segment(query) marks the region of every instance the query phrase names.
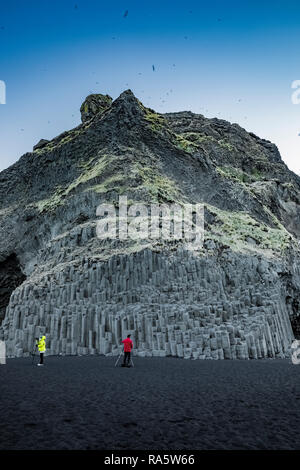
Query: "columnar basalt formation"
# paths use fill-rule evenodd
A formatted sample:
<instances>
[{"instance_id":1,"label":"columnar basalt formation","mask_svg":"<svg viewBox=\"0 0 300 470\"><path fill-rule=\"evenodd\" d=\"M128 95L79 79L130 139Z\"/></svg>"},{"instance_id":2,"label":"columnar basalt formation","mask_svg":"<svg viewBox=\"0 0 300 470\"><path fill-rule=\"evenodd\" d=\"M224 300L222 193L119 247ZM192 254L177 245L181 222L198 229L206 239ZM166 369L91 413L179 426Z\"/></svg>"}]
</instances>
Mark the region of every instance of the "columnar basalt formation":
<instances>
[{"instance_id":1,"label":"columnar basalt formation","mask_svg":"<svg viewBox=\"0 0 300 470\"><path fill-rule=\"evenodd\" d=\"M60 270L26 282L15 290L11 298L3 326L7 342L8 354L20 356L31 351L34 338L45 332L48 338L48 349L51 354L117 354L121 339L130 332L138 355L174 356L197 359L237 359L283 357L288 353L293 336L285 294L281 288L278 273L283 267L278 263L267 265L261 259L251 256L240 257L228 254L217 261L214 255L199 258L181 248L174 253L161 253L145 248L137 253L114 255L105 261L93 261L87 257L82 259L80 265L70 264ZM294 275L299 277L299 268L295 267Z\"/></svg>"},{"instance_id":2,"label":"columnar basalt formation","mask_svg":"<svg viewBox=\"0 0 300 470\"><path fill-rule=\"evenodd\" d=\"M143 356L171 356L189 359L256 359L288 356L295 332L300 281L299 259L300 181L285 165L274 145L224 121L207 119L189 112L160 114L144 106L128 89L114 101L108 100L85 119L81 125L40 146L0 174L0 256L0 278L11 280L11 290L0 291L0 301L6 313L0 327L0 339L5 340L8 357L30 355L36 337L43 333L47 338L47 354L73 355L94 354L117 355L122 337L131 332L136 354ZM205 240L202 248L190 251L182 241L98 239L96 209L103 202L118 205L119 195L127 195L129 202L160 203L202 203L205 207ZM16 269L13 278L11 265ZM104 94L97 101L102 104Z\"/></svg>"}]
</instances>

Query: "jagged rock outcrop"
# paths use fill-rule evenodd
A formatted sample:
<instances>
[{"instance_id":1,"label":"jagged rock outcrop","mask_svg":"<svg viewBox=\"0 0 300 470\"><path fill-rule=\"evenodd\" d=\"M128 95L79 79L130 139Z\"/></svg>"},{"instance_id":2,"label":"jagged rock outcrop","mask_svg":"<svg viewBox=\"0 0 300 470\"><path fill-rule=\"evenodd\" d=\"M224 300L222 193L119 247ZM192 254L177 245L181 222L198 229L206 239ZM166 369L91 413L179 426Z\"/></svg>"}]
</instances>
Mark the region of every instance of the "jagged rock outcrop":
<instances>
[{"instance_id":1,"label":"jagged rock outcrop","mask_svg":"<svg viewBox=\"0 0 300 470\"><path fill-rule=\"evenodd\" d=\"M52 354L117 354L121 337L131 332L138 355L169 355L198 359L241 359L286 356L297 330L300 277L299 258L300 179L284 164L275 145L248 133L238 125L186 112L160 114L142 104L130 90L126 90L116 100L108 99L101 108L103 94L84 103L98 103L84 111L83 123L24 156L15 164L0 174L0 259L4 264L12 255L20 270L12 290L1 297L1 308L7 310L0 328L0 339L5 339L9 356L24 356L32 350L34 337L46 332L48 352ZM119 195L127 195L128 202L161 203L203 203L205 208L205 240L202 248L190 252L181 240L166 241L147 237L142 240L98 239L96 209L100 203L119 205ZM0 265L0 289L11 271L2 269Z\"/></svg>"}]
</instances>

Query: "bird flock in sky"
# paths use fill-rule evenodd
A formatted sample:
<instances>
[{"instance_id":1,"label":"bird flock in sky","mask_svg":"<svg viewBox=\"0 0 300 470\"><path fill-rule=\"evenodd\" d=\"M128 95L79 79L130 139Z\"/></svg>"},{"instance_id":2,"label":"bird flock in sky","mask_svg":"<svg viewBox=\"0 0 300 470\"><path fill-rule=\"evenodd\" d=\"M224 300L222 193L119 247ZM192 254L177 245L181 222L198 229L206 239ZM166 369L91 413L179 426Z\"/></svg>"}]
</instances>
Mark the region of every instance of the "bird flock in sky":
<instances>
[{"instance_id":1,"label":"bird flock in sky","mask_svg":"<svg viewBox=\"0 0 300 470\"><path fill-rule=\"evenodd\" d=\"M130 10L126 9L123 14L123 18L125 19L128 17L129 11ZM166 101L166 100L161 97L160 98L160 102L161 102L160 106L163 106ZM152 63L152 72L156 72L156 65ZM166 92L166 96L169 97L173 90L171 89ZM0 26L0 31L2 31L6 28L4 26ZM75 4L74 7L75 10L78 10L78 4ZM114 41L116 39L116 35L110 38ZM191 14L194 12L190 9L187 13ZM184 36L184 40L188 40L188 36ZM174 62L172 65L173 68L177 66ZM220 22L222 18L217 18L217 21ZM99 84L98 80L94 83L99 86ZM25 129L21 127L20 131L25 131ZM207 109L205 109L205 112L207 113L210 111ZM138 75L142 75L142 72L138 72ZM239 103L243 100L239 99L238 99L238 103ZM51 124L51 121L48 120L48 124ZM151 96L148 96L149 101L151 98ZM93 92L91 89L90 91L91 95ZM41 71L45 71L48 69L44 69ZM125 86L129 86L128 82ZM76 115L72 114L72 118ZM247 119L247 116L245 116L244 119ZM96 72L92 72L93 75ZM142 93L144 93L144 90L142 90ZM220 112L216 114L220 115ZM229 116L229 119L231 119L231 116ZM202 109L204 108L200 108L198 109Z\"/></svg>"}]
</instances>

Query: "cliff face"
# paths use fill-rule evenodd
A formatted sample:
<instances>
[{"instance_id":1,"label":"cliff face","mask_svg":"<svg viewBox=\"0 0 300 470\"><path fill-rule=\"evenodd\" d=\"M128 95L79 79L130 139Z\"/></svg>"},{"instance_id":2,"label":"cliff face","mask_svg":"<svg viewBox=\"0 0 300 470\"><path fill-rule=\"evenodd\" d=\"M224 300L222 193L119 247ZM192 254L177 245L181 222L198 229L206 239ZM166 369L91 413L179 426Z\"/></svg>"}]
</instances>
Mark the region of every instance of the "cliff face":
<instances>
[{"instance_id":1,"label":"cliff face","mask_svg":"<svg viewBox=\"0 0 300 470\"><path fill-rule=\"evenodd\" d=\"M281 357L289 353L290 344L297 329L299 282L300 178L291 172L283 162L275 145L247 132L236 124L187 112L160 114L142 104L128 89L114 101L107 95L91 95L81 107L82 124L50 141L42 141L16 163L0 174L0 323L0 338L6 341L9 355L25 356L32 350L34 337L46 332L48 351L53 354L116 354L121 337L130 332L139 355L169 355L191 358L240 358ZM96 207L103 202L118 205L120 195L126 195L129 203L203 203L205 208L205 238L203 248L190 252L181 241L100 239L96 235Z\"/></svg>"}]
</instances>

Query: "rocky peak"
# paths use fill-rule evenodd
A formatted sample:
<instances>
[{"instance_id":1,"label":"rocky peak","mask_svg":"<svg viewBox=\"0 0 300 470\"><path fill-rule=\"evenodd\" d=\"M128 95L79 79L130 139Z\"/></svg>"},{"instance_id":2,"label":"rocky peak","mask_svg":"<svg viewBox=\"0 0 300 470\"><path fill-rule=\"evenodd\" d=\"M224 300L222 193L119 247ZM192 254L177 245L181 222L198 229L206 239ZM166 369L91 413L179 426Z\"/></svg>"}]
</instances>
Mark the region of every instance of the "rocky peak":
<instances>
[{"instance_id":1,"label":"rocky peak","mask_svg":"<svg viewBox=\"0 0 300 470\"><path fill-rule=\"evenodd\" d=\"M97 114L101 113L108 109L111 105L113 99L109 95L97 94L90 94L85 100L82 104L80 109L81 115L81 119L83 123L93 118Z\"/></svg>"}]
</instances>

